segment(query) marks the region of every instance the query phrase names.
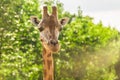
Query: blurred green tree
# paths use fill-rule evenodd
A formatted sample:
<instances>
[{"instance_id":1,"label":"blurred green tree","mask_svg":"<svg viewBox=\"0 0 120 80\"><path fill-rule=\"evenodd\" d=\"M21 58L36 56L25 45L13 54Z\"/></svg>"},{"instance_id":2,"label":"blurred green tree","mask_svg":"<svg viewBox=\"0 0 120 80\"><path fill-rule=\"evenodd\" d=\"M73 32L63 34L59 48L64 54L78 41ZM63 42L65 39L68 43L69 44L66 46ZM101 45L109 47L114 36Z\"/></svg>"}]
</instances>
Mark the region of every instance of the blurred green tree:
<instances>
[{"instance_id":1,"label":"blurred green tree","mask_svg":"<svg viewBox=\"0 0 120 80\"><path fill-rule=\"evenodd\" d=\"M39 40L39 35L37 30L30 24L29 17L32 15L38 14L39 17L41 17L40 11L39 8L39 4L35 4L39 2L35 0L28 0L30 1L22 0L18 0L14 1L10 0L0 0L1 4L0 5L0 26L0 58L0 79L3 80L31 80L39 78L41 78L42 73L41 68L42 68L41 57L41 46Z\"/></svg>"}]
</instances>

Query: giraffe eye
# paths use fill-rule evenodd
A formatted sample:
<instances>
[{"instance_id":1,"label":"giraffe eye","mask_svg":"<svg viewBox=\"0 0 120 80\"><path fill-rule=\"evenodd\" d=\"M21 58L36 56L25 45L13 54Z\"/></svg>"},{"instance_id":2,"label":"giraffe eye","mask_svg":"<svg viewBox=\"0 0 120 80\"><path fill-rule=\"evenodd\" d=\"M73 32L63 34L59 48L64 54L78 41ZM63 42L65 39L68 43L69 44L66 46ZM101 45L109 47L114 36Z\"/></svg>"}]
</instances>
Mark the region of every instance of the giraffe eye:
<instances>
[{"instance_id":1,"label":"giraffe eye","mask_svg":"<svg viewBox=\"0 0 120 80\"><path fill-rule=\"evenodd\" d=\"M40 32L44 30L44 27L42 25L39 29Z\"/></svg>"}]
</instances>

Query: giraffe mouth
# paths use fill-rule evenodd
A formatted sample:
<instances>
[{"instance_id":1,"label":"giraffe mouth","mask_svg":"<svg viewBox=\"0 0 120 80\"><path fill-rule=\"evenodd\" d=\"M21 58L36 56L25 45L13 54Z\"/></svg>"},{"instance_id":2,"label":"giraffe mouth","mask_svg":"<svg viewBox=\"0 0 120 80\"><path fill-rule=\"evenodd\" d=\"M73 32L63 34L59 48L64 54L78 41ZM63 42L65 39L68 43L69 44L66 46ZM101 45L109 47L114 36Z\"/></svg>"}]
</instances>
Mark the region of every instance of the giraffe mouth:
<instances>
[{"instance_id":1,"label":"giraffe mouth","mask_svg":"<svg viewBox=\"0 0 120 80\"><path fill-rule=\"evenodd\" d=\"M54 39L52 39L48 42L47 46L48 45L49 50L53 52L57 52L59 50L60 46L58 40Z\"/></svg>"},{"instance_id":2,"label":"giraffe mouth","mask_svg":"<svg viewBox=\"0 0 120 80\"><path fill-rule=\"evenodd\" d=\"M48 44L50 51L55 52L59 51L60 47L60 45L58 44L55 45L51 44L50 45Z\"/></svg>"}]
</instances>

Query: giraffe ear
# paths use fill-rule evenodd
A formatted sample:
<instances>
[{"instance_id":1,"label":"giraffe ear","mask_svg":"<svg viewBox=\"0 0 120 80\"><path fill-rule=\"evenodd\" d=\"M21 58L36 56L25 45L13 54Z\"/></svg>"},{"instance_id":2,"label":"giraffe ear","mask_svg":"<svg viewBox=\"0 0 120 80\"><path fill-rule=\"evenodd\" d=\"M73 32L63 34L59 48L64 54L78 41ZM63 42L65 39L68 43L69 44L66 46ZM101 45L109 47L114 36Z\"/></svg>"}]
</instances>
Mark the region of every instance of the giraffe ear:
<instances>
[{"instance_id":1,"label":"giraffe ear","mask_svg":"<svg viewBox=\"0 0 120 80\"><path fill-rule=\"evenodd\" d=\"M69 18L64 18L60 20L61 25L65 26L64 25L69 21Z\"/></svg>"},{"instance_id":2,"label":"giraffe ear","mask_svg":"<svg viewBox=\"0 0 120 80\"><path fill-rule=\"evenodd\" d=\"M38 26L38 25L40 22L40 20L35 16L31 16L30 19L33 24L37 26Z\"/></svg>"}]
</instances>

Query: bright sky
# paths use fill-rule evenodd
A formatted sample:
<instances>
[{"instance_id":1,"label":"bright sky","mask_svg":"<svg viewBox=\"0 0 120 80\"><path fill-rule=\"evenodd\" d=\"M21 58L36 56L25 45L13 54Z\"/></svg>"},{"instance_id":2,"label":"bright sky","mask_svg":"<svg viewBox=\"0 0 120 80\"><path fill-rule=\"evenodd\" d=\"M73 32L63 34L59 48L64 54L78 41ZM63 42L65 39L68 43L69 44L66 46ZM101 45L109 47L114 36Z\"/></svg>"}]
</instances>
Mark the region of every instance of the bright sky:
<instances>
[{"instance_id":1,"label":"bright sky","mask_svg":"<svg viewBox=\"0 0 120 80\"><path fill-rule=\"evenodd\" d=\"M107 26L108 25L112 25L110 26L114 27L120 31L120 0L60 0L60 2L64 3L64 7L66 11L70 11L72 13L76 13L77 11L78 6L80 6L83 12L83 15L88 15L94 18L94 22L97 23L101 20L103 23L103 24Z\"/></svg>"}]
</instances>

